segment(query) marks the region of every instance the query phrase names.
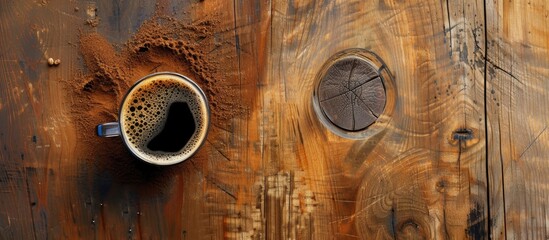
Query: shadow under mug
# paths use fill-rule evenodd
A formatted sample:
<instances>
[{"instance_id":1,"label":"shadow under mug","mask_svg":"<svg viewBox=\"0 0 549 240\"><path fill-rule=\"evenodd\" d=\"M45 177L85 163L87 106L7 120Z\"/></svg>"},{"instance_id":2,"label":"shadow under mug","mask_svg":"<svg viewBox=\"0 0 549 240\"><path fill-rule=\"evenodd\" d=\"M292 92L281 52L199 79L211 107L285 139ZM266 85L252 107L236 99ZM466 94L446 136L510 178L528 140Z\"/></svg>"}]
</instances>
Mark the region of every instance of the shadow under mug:
<instances>
[{"instance_id":1,"label":"shadow under mug","mask_svg":"<svg viewBox=\"0 0 549 240\"><path fill-rule=\"evenodd\" d=\"M119 121L101 124L96 127L97 135L101 137L115 137L120 136L128 150L136 157L143 161L156 165L170 165L182 162L194 155L205 141L208 131L210 119L210 110L206 96L200 87L188 77L177 73L169 72L160 72L145 76L136 82L128 91L122 101L119 112Z\"/></svg>"}]
</instances>

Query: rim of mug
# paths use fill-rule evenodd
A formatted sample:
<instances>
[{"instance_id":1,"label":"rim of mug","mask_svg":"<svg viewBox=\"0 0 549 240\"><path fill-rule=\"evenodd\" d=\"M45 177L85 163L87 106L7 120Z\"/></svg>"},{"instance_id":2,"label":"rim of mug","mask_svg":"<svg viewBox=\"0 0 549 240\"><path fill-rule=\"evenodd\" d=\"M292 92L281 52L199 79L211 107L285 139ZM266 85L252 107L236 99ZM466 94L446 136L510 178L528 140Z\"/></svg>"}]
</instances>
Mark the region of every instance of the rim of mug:
<instances>
[{"instance_id":1,"label":"rim of mug","mask_svg":"<svg viewBox=\"0 0 549 240\"><path fill-rule=\"evenodd\" d=\"M132 155L140 160L153 165L158 165L162 166L173 165L183 162L190 158L201 148L205 141L207 137L209 131L210 121L210 113L209 102L206 95L199 85L190 78L184 75L174 72L165 71L163 72L158 72L149 74L141 78L134 83L128 90L125 94L121 103L119 110L118 117L119 117L118 122L120 130L120 135L125 146L130 152ZM204 100L207 116L205 124L205 133L202 139L200 139L197 145L194 150L190 152L186 158L174 160L175 161L151 161L141 156L137 153L131 148L126 136L122 123L122 111L126 102L127 98L134 89L142 82L158 75L163 75L174 76L182 79L191 85L195 88Z\"/></svg>"}]
</instances>

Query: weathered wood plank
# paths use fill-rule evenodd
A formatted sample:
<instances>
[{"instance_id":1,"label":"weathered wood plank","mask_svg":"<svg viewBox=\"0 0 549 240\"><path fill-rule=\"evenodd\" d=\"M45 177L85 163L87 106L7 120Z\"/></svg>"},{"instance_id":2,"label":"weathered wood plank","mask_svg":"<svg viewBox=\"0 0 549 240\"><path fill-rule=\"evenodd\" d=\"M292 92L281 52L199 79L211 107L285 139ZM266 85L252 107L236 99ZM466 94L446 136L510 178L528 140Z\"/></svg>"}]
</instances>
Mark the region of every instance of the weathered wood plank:
<instances>
[{"instance_id":1,"label":"weathered wood plank","mask_svg":"<svg viewBox=\"0 0 549 240\"><path fill-rule=\"evenodd\" d=\"M490 190L493 197L492 217L496 219L492 232L494 236L511 239L546 239L549 231L547 225L549 219L547 202L549 191L547 187L549 183L548 177L549 169L546 160L549 156L549 140L547 128L549 121L547 92L549 85L547 78L549 74L549 44L549 29L547 25L548 7L546 1L510 2L488 2L488 9L493 9L487 17L488 34L487 73L487 108L490 128L488 142L490 146L489 156L491 185Z\"/></svg>"},{"instance_id":2,"label":"weathered wood plank","mask_svg":"<svg viewBox=\"0 0 549 240\"><path fill-rule=\"evenodd\" d=\"M268 125L273 127L271 137L280 148L269 148L265 160L278 166L275 170L293 171L303 168L305 184L302 188L312 191L315 207L308 218L313 239L336 238L398 238L402 237L445 238L485 237L488 230L484 149L483 62L478 63L484 42L481 25L484 21L482 3L470 2L397 2L386 1L377 3L300 1L287 3L276 2L273 6L273 30L272 49L273 55L265 92L263 113L268 116ZM328 131L317 119L310 102L316 75L328 58L348 48L362 48L380 55L394 76L396 95L394 112L390 117L390 124L379 133L361 141L354 141L341 138ZM453 132L461 128L472 129L473 139L466 141L452 140ZM287 149L294 149L295 154L288 154Z\"/></svg>"},{"instance_id":3,"label":"weathered wood plank","mask_svg":"<svg viewBox=\"0 0 549 240\"><path fill-rule=\"evenodd\" d=\"M64 116L65 109L61 81L72 74L70 65L76 61L76 50L67 43L77 38L74 34L62 34L76 31L76 26L61 22L74 20L72 5L59 4L45 5L28 1L23 2L6 2L2 4L0 28L2 32L0 48L2 66L0 72L2 83L0 87L1 95L0 120L3 149L1 153L2 170L6 177L2 183L2 203L0 207L5 223L0 234L3 238L23 239L46 238L50 229L70 229L71 222L69 207L71 202L81 202L78 196L66 194L65 189L74 189L77 180L76 165L73 157L68 156L74 147L74 129ZM49 70L46 61L49 56L64 59L63 67ZM58 209L58 214L49 214L52 209ZM72 236L77 236L77 232L70 232ZM58 178L59 174L65 177Z\"/></svg>"}]
</instances>

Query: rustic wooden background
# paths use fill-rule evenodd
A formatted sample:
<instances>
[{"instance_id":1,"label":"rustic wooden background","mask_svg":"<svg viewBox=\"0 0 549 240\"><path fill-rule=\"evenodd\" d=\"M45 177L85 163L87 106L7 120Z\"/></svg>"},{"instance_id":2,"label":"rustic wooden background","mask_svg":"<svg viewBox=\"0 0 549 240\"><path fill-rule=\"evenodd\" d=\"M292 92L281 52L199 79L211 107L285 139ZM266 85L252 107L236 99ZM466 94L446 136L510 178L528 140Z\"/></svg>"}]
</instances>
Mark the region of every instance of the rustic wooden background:
<instances>
[{"instance_id":1,"label":"rustic wooden background","mask_svg":"<svg viewBox=\"0 0 549 240\"><path fill-rule=\"evenodd\" d=\"M242 91L255 92L256 98L248 116L235 118L230 132L216 137L224 144L220 151L232 161L221 160L213 152L195 165L196 171L183 171L165 180L170 190L145 194L99 170L78 156L75 124L68 116L71 109L63 82L72 79L77 71L84 68L78 52L78 33L86 21L86 8L93 4L101 21L96 30L114 44L123 44L155 10L155 2L142 0L32 0L18 1L0 0L0 239L299 239L548 239L549 159L549 24L549 2L540 0L518 1L461 1L263 0L206 0L160 1L170 6L168 13L189 22L215 13L225 31L216 33L234 44L218 50L237 59L228 74L239 77ZM353 48L365 49L378 55L390 71L394 80L393 98L388 100L394 107L387 124L378 133L361 140L343 139L326 129L318 120L310 103L317 74L328 59L341 51ZM473 130L473 139L453 140L452 133L461 128ZM63 59L59 68L47 67L48 55Z\"/></svg>"}]
</instances>

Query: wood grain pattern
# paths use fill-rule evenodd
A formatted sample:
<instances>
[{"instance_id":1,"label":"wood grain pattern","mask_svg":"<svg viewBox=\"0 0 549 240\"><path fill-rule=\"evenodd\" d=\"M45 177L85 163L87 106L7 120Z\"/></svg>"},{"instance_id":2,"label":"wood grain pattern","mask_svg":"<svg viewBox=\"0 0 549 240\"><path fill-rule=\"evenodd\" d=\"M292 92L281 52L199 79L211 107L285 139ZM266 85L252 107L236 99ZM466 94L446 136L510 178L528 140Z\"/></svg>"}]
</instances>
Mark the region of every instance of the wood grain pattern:
<instances>
[{"instance_id":1,"label":"wood grain pattern","mask_svg":"<svg viewBox=\"0 0 549 240\"><path fill-rule=\"evenodd\" d=\"M470 63L469 59L474 59L473 48L465 49L464 45L476 46L470 26L475 26L474 15L480 11L471 11L463 17L463 5L449 6L424 2L363 4L359 2L311 2L299 8L291 4L281 4L274 7L273 23L275 29L288 29L273 37L275 52L280 53L271 61L275 63L274 78L286 81L273 84L278 101L283 105L266 111L278 113L280 117L270 126L279 126L279 136L284 136L285 129L299 128L305 153L299 162L307 166L304 171L315 185L311 184L318 206L312 215L316 238L335 236L339 238L395 238L403 237L444 238L450 236L461 238L473 235L483 236L488 226L484 218L486 212L484 144L481 140L484 133L481 123L483 116L482 94L483 86L482 68ZM351 141L337 137L323 129L311 112L307 97L297 94L312 89L315 74L320 68L324 60L341 51L353 47L368 49L381 57L393 73L398 91L395 108L389 127L366 141ZM474 129L477 138L467 143L449 141L454 130L462 127ZM463 19L467 24L453 26L450 19ZM295 120L281 117L296 115L286 111L297 111L300 117ZM463 4L469 9L483 9L482 6ZM443 8L450 8L451 16ZM290 138L283 143L289 144Z\"/></svg>"},{"instance_id":2,"label":"wood grain pattern","mask_svg":"<svg viewBox=\"0 0 549 240\"><path fill-rule=\"evenodd\" d=\"M547 165L548 83L547 4L537 0L525 2L459 1L264 0L106 1L2 1L0 11L0 220L0 239L410 239L543 239L547 237ZM158 168L134 162L119 142L97 139L95 152L121 153L118 162L106 163L106 154L84 155L81 150L87 142L79 142L77 128L88 122L72 120L74 94L66 85L87 70L78 48L79 34L96 32L117 50L155 13L173 17L183 22L198 22L214 18L218 21L207 56L217 59L224 71L222 87L236 92L234 101L245 105L244 113L212 127L204 146L195 157L177 166ZM372 57L383 80L384 104L369 106L375 121L359 134L344 135L328 129L316 113L314 100L327 100L331 94L314 95L326 63L351 54ZM160 65L152 71L171 71L179 65ZM49 57L62 60L58 67L47 66ZM372 76L372 82L379 88L382 79ZM364 126L347 124L344 128L355 130ZM326 107L346 105L337 101Z\"/></svg>"},{"instance_id":3,"label":"wood grain pattern","mask_svg":"<svg viewBox=\"0 0 549 240\"><path fill-rule=\"evenodd\" d=\"M549 221L547 199L549 198L548 179L549 168L546 161L549 156L549 140L547 128L549 123L547 90L549 86L547 79L549 75L549 47L548 43L549 31L547 23L549 11L545 1L507 2L488 3L487 7L494 10L487 16L488 38L488 52L486 56L487 68L487 97L486 101L489 124L488 142L491 147L489 152L490 176L490 196L494 196L491 204L494 227L491 233L499 238L518 239L546 239L549 233L547 225Z\"/></svg>"}]
</instances>

